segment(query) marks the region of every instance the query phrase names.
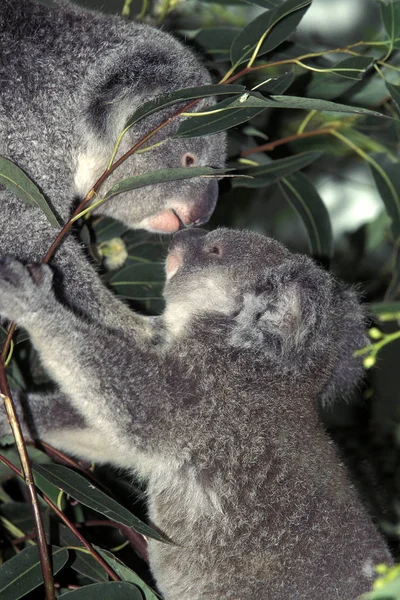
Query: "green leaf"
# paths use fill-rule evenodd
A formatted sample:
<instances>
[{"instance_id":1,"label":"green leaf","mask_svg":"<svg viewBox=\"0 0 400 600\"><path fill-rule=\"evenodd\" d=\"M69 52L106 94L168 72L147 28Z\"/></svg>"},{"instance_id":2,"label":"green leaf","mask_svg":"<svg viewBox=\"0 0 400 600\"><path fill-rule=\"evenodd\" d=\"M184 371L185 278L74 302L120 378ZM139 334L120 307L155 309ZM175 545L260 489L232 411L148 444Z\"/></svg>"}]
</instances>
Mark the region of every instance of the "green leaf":
<instances>
[{"instance_id":1,"label":"green leaf","mask_svg":"<svg viewBox=\"0 0 400 600\"><path fill-rule=\"evenodd\" d=\"M69 566L71 566L74 570L95 582L109 582L109 577L105 570L94 558L81 543L69 528L61 524L58 527L59 542L63 547L70 546L74 548L68 548L70 556Z\"/></svg>"},{"instance_id":2,"label":"green leaf","mask_svg":"<svg viewBox=\"0 0 400 600\"><path fill-rule=\"evenodd\" d=\"M347 105L320 99L281 95L272 95L268 97L264 97L256 93L247 95L249 96L244 100L240 101L241 98L231 101L231 105L234 109L239 106L249 107L282 108L309 110L316 110L321 111L351 113L384 118L390 118L383 114L373 110ZM200 119L202 117L192 117Z\"/></svg>"},{"instance_id":3,"label":"green leaf","mask_svg":"<svg viewBox=\"0 0 400 600\"><path fill-rule=\"evenodd\" d=\"M233 107L232 99L227 99L213 106L208 114L201 116L196 116L188 118L182 122L175 136L176 137L199 137L214 134L232 128L250 120L259 114L263 112L264 108L248 108L244 106L235 104Z\"/></svg>"},{"instance_id":4,"label":"green leaf","mask_svg":"<svg viewBox=\"0 0 400 600\"><path fill-rule=\"evenodd\" d=\"M400 302L380 302L376 303L372 303L368 305L369 310L374 314L378 315L378 316L386 314L396 314L396 313L400 315Z\"/></svg>"},{"instance_id":5,"label":"green leaf","mask_svg":"<svg viewBox=\"0 0 400 600\"><path fill-rule=\"evenodd\" d=\"M60 465L50 464L52 465L40 466L35 464L33 467L34 474L38 473L48 481L71 496L80 503L102 514L112 520L132 528L137 532L162 542L167 542L166 538L145 524L116 501L100 490L82 476L68 468Z\"/></svg>"},{"instance_id":6,"label":"green leaf","mask_svg":"<svg viewBox=\"0 0 400 600\"><path fill-rule=\"evenodd\" d=\"M122 269L106 279L107 283L112 286L118 295L125 298L137 301L143 301L161 298L165 279L164 268L164 263L139 263L137 262Z\"/></svg>"},{"instance_id":7,"label":"green leaf","mask_svg":"<svg viewBox=\"0 0 400 600\"><path fill-rule=\"evenodd\" d=\"M330 258L333 254L333 238L330 220L328 212L321 198L315 188L306 176L300 173L297 173L281 180L280 187L285 197L302 219L307 231L309 240L310 250L313 256L320 259Z\"/></svg>"},{"instance_id":8,"label":"green leaf","mask_svg":"<svg viewBox=\"0 0 400 600\"><path fill-rule=\"evenodd\" d=\"M47 201L35 184L15 163L4 157L0 156L0 184L18 196L21 200L27 204L41 209L52 226L57 228L61 226L55 214L54 214Z\"/></svg>"},{"instance_id":9,"label":"green leaf","mask_svg":"<svg viewBox=\"0 0 400 600\"><path fill-rule=\"evenodd\" d=\"M336 73L342 77L357 80L361 80L367 69L373 64L375 59L371 56L354 56L340 61L330 68L332 72Z\"/></svg>"},{"instance_id":10,"label":"green leaf","mask_svg":"<svg viewBox=\"0 0 400 600\"><path fill-rule=\"evenodd\" d=\"M273 9L263 13L247 25L237 36L232 44L231 53L231 59L232 65L236 66L250 59L259 43L262 43L261 47L257 53L260 56L272 50L288 38L296 28L311 3L311 0L288 0Z\"/></svg>"},{"instance_id":11,"label":"green leaf","mask_svg":"<svg viewBox=\"0 0 400 600\"><path fill-rule=\"evenodd\" d=\"M143 597L139 589L133 584L125 582L111 582L107 583L99 583L85 586L71 592L61 595L60 598L79 600L77 599L86 600L143 600Z\"/></svg>"},{"instance_id":12,"label":"green leaf","mask_svg":"<svg viewBox=\"0 0 400 600\"><path fill-rule=\"evenodd\" d=\"M259 6L268 10L270 9L274 9L280 6L283 2L283 0L244 0L246 3L255 5Z\"/></svg>"},{"instance_id":13,"label":"green leaf","mask_svg":"<svg viewBox=\"0 0 400 600\"><path fill-rule=\"evenodd\" d=\"M249 168L244 171L241 171L255 179L238 179L233 181L233 187L259 188L264 187L282 178L290 175L315 162L323 154L320 152L304 152L297 155L275 160L265 165Z\"/></svg>"},{"instance_id":14,"label":"green leaf","mask_svg":"<svg viewBox=\"0 0 400 600\"><path fill-rule=\"evenodd\" d=\"M375 181L375 183L383 201L388 214L392 222L391 226L394 237L396 241L400 236L400 162L389 163L385 155L373 155L373 159L376 163L376 167L370 164L371 171Z\"/></svg>"},{"instance_id":15,"label":"green leaf","mask_svg":"<svg viewBox=\"0 0 400 600\"><path fill-rule=\"evenodd\" d=\"M38 549L35 545L23 550L13 558L4 563L0 569L0 596L1 600L17 600L23 597L32 590L43 584L43 580ZM68 551L64 548L58 548L54 546L51 549L53 574L55 574L64 566L68 559Z\"/></svg>"},{"instance_id":16,"label":"green leaf","mask_svg":"<svg viewBox=\"0 0 400 600\"><path fill-rule=\"evenodd\" d=\"M121 579L123 581L133 583L139 587L144 596L144 600L159 600L160 597L133 571L125 565L110 552L95 546L95 548L113 570Z\"/></svg>"},{"instance_id":17,"label":"green leaf","mask_svg":"<svg viewBox=\"0 0 400 600\"><path fill-rule=\"evenodd\" d=\"M202 46L209 54L229 54L233 41L241 29L236 27L208 27L210 28L205 28L199 31L195 37L196 42Z\"/></svg>"},{"instance_id":18,"label":"green leaf","mask_svg":"<svg viewBox=\"0 0 400 600\"><path fill-rule=\"evenodd\" d=\"M345 105L325 100L301 97L281 95L273 95L265 97L258 93L246 93L234 100L230 99L222 101L205 114L191 117L182 122L175 137L200 137L228 129L247 121L268 108L282 108L293 109L351 113L378 117L391 118L378 112L363 108Z\"/></svg>"},{"instance_id":19,"label":"green leaf","mask_svg":"<svg viewBox=\"0 0 400 600\"><path fill-rule=\"evenodd\" d=\"M156 184L163 183L170 181L184 180L199 177L215 176L222 175L227 173L227 169L216 169L209 167L181 167L183 168L165 169L149 172L122 180L116 184L109 190L101 201L106 201L112 197L130 190Z\"/></svg>"},{"instance_id":20,"label":"green leaf","mask_svg":"<svg viewBox=\"0 0 400 600\"><path fill-rule=\"evenodd\" d=\"M391 46L396 49L400 48L400 2L397 0L389 0L388 3L380 1L380 6L382 21L386 30Z\"/></svg>"},{"instance_id":21,"label":"green leaf","mask_svg":"<svg viewBox=\"0 0 400 600\"><path fill-rule=\"evenodd\" d=\"M260 88L264 94L268 95L275 94L284 94L293 82L295 77L294 67L291 65L288 71L277 77L268 82Z\"/></svg>"},{"instance_id":22,"label":"green leaf","mask_svg":"<svg viewBox=\"0 0 400 600\"><path fill-rule=\"evenodd\" d=\"M51 458L46 454L40 450L32 446L28 445L27 448L28 455L31 461L34 461L40 464L48 464L52 462ZM18 453L15 445L9 446L11 447L1 449L1 454L6 458L19 469L21 470L21 465ZM0 482L8 479L15 476L14 472L7 466L4 463L0 462Z\"/></svg>"},{"instance_id":23,"label":"green leaf","mask_svg":"<svg viewBox=\"0 0 400 600\"><path fill-rule=\"evenodd\" d=\"M347 92L353 87L358 86L357 81L356 80L342 77L338 74L331 72L327 72L323 73L319 72L312 72L312 79L307 88L306 95L311 98L316 98L324 100L332 100L342 95Z\"/></svg>"},{"instance_id":24,"label":"green leaf","mask_svg":"<svg viewBox=\"0 0 400 600\"><path fill-rule=\"evenodd\" d=\"M144 103L132 116L125 125L125 130L144 118L162 109L180 102L206 97L224 95L233 95L242 93L246 88L242 85L224 85L216 84L190 88L186 88Z\"/></svg>"},{"instance_id":25,"label":"green leaf","mask_svg":"<svg viewBox=\"0 0 400 600\"><path fill-rule=\"evenodd\" d=\"M390 94L392 99L394 102L398 112L400 112L400 86L392 84L387 81L385 83L388 90Z\"/></svg>"}]
</instances>

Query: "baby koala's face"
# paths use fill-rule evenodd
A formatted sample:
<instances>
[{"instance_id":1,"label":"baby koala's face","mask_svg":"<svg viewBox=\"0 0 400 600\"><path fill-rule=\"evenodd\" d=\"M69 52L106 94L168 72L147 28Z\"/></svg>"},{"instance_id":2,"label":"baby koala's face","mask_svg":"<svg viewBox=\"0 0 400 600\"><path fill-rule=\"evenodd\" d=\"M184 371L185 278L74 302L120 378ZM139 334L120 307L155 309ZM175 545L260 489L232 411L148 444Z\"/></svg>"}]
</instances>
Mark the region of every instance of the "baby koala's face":
<instances>
[{"instance_id":1,"label":"baby koala's face","mask_svg":"<svg viewBox=\"0 0 400 600\"><path fill-rule=\"evenodd\" d=\"M229 316L234 314L240 309L245 292L255 292L262 279L262 275L265 269L279 265L290 258L290 252L277 242L252 232L224 229L220 229L210 232L197 228L180 231L173 237L166 263L166 282L164 293L167 305L165 316L167 326L175 332L182 330L189 319L207 313L211 313Z\"/></svg>"}]
</instances>

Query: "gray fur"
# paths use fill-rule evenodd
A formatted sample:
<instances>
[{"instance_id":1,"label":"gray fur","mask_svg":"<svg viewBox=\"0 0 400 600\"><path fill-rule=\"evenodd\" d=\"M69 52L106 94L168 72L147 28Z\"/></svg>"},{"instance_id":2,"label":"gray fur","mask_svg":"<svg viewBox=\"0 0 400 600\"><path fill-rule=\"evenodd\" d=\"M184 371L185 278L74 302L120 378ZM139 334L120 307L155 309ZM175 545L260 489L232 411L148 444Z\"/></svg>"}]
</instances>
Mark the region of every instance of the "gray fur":
<instances>
[{"instance_id":1,"label":"gray fur","mask_svg":"<svg viewBox=\"0 0 400 600\"><path fill-rule=\"evenodd\" d=\"M181 231L174 237L166 265L165 340L156 345L147 343L133 330L109 331L75 315L57 301L52 290L52 276L50 267L25 267L13 258L0 263L0 311L28 331L47 371L59 385L60 396L41 398L32 394L22 410L20 398L16 398L27 430L60 448L84 458L131 469L148 482L148 508L151 521L177 545L173 546L149 541L151 569L166 600L289 600L352 600L370 588L374 563L391 562L389 551L365 511L320 420L318 404L322 394L343 388L343 377L336 378L345 357L352 365L344 387L356 386L362 374L361 364L351 357L354 350L364 344L363 315L355 295L304 256L291 255L281 244L253 233L221 229L210 233L197 229ZM3 415L1 432L8 429Z\"/></svg>"},{"instance_id":2,"label":"gray fur","mask_svg":"<svg viewBox=\"0 0 400 600\"><path fill-rule=\"evenodd\" d=\"M116 140L128 118L145 101L181 88L211 83L209 75L193 54L170 35L149 27L86 11L62 1L52 10L28 0L1 0L0 10L0 153L14 161L36 182L61 220L65 222L71 214L74 199L83 197L107 166ZM176 231L180 225L173 209L186 225L207 221L214 208L217 194L216 180L198 179L156 185L119 195L97 209L97 214L111 215L131 227L163 232ZM57 293L66 304L105 325L126 328L132 320L135 326L139 320L103 286L77 243L71 238L57 251L53 264L57 272ZM0 254L11 254L23 260L36 261L44 256L57 232L51 228L41 211L25 204L11 193L0 188ZM195 156L197 165L224 166L225 138L222 134L194 140L170 140L150 151L132 157L117 169L99 192L104 192L118 180L147 171L182 166L187 152ZM133 128L123 139L118 156L176 110L176 106L152 115ZM168 138L177 130L178 118L151 140L149 145ZM200 109L213 100L205 100L198 105Z\"/></svg>"}]
</instances>

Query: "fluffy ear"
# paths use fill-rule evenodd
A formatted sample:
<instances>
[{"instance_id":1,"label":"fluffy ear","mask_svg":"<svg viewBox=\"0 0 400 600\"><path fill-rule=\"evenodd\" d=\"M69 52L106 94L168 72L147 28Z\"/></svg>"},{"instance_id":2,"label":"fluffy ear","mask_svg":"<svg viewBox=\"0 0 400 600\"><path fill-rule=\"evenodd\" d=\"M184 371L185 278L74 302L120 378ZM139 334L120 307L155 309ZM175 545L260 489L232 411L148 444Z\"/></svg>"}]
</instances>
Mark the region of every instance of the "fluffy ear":
<instances>
[{"instance_id":1,"label":"fluffy ear","mask_svg":"<svg viewBox=\"0 0 400 600\"><path fill-rule=\"evenodd\" d=\"M278 266L266 270L263 280L257 289L244 294L242 306L236 318L231 338L232 346L251 349L273 360L277 360L283 370L300 372L305 369L320 373L326 382L321 393L321 402L327 404L338 398L348 397L361 380L363 374L362 361L353 357L354 351L366 344L364 315L355 292L337 281L305 256L295 256Z\"/></svg>"},{"instance_id":2,"label":"fluffy ear","mask_svg":"<svg viewBox=\"0 0 400 600\"><path fill-rule=\"evenodd\" d=\"M236 322L232 335L232 341L233 345L252 349L280 357L300 352L315 331L318 321L319 308L325 304L330 285L329 277L315 266L308 258L299 256L286 261L278 266L267 269L263 275L263 280L257 283L256 289L244 294L242 307L236 318Z\"/></svg>"}]
</instances>

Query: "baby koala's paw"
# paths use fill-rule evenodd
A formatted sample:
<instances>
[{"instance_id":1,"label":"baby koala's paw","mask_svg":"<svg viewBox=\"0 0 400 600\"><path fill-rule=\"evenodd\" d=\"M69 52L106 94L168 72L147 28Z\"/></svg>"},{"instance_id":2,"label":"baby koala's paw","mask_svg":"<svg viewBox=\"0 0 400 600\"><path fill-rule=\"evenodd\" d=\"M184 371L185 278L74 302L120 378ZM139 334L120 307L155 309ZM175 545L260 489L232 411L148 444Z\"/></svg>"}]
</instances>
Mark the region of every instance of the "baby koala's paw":
<instances>
[{"instance_id":1,"label":"baby koala's paw","mask_svg":"<svg viewBox=\"0 0 400 600\"><path fill-rule=\"evenodd\" d=\"M20 323L24 321L27 316L38 311L45 306L52 294L52 272L49 266L40 264L33 264L25 265L15 258L8 256L0 259L0 315L4 318Z\"/></svg>"}]
</instances>

